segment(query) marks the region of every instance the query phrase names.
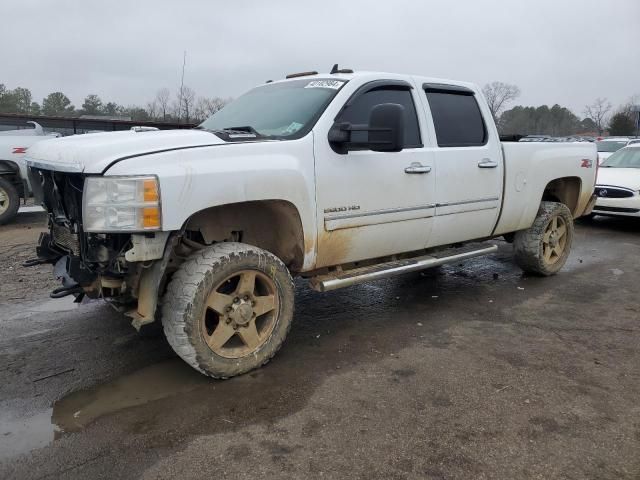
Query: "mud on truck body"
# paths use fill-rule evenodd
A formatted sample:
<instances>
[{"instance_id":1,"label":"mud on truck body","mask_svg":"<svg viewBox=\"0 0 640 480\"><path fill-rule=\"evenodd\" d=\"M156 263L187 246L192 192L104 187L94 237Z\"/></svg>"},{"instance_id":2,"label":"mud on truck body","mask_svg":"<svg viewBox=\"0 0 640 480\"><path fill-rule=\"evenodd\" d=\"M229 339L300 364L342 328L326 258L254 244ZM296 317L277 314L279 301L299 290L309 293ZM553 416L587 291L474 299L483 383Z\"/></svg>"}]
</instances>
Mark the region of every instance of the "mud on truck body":
<instances>
[{"instance_id":1,"label":"mud on truck body","mask_svg":"<svg viewBox=\"0 0 640 480\"><path fill-rule=\"evenodd\" d=\"M29 150L30 179L36 195L48 212L50 231L41 237L35 262L50 262L63 284L52 295L102 298L130 317L136 329L160 321L171 346L191 367L219 379L241 374L266 363L281 346L294 318L294 276L304 276L315 290L324 291L494 252L497 246L479 242L502 235L514 244L516 262L526 271L551 276L563 266L571 248L574 218L591 212L598 153L590 143L548 144L501 142L484 98L475 84L385 73L356 73L335 68L328 74L304 74L260 86L246 93L191 131L115 132L54 140Z\"/></svg>"}]
</instances>

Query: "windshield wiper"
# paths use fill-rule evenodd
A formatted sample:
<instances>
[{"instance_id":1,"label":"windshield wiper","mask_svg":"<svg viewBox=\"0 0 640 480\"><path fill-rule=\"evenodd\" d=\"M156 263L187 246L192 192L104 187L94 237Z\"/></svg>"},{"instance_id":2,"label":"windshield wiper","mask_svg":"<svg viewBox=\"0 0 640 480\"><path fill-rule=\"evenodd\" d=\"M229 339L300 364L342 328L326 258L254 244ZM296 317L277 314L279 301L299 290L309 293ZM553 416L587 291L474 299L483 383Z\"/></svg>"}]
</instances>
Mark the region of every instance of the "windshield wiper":
<instances>
[{"instance_id":1,"label":"windshield wiper","mask_svg":"<svg viewBox=\"0 0 640 480\"><path fill-rule=\"evenodd\" d=\"M194 127L195 128L207 131L215 134L216 133L225 134L231 136L243 137L256 138L264 138L273 137L270 135L266 135L259 132L250 126L227 127L220 129L219 128L211 129L202 126Z\"/></svg>"},{"instance_id":2,"label":"windshield wiper","mask_svg":"<svg viewBox=\"0 0 640 480\"><path fill-rule=\"evenodd\" d=\"M249 133L253 134L257 136L263 136L251 126L240 126L236 127L226 127L222 129L223 131L235 133Z\"/></svg>"}]
</instances>

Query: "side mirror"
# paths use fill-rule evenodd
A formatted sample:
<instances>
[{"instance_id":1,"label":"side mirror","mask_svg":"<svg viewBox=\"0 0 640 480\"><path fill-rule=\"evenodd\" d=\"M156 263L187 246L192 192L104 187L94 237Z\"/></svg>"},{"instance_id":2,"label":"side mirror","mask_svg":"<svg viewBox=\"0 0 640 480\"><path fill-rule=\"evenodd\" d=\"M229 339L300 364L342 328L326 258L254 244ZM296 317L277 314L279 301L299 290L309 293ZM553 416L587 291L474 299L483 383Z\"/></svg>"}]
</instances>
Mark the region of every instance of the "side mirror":
<instances>
[{"instance_id":1,"label":"side mirror","mask_svg":"<svg viewBox=\"0 0 640 480\"><path fill-rule=\"evenodd\" d=\"M328 139L332 149L338 153L345 154L350 150L359 149L368 149L381 152L398 152L403 149L404 135L404 107L399 104L388 103L376 105L372 108L369 117L368 125L356 125L346 122L334 124L328 133ZM355 140L352 132L367 132L367 138Z\"/></svg>"},{"instance_id":2,"label":"side mirror","mask_svg":"<svg viewBox=\"0 0 640 480\"><path fill-rule=\"evenodd\" d=\"M369 148L374 151L387 152L398 152L402 150L404 139L404 107L399 104L387 103L377 105L371 109L369 120Z\"/></svg>"}]
</instances>

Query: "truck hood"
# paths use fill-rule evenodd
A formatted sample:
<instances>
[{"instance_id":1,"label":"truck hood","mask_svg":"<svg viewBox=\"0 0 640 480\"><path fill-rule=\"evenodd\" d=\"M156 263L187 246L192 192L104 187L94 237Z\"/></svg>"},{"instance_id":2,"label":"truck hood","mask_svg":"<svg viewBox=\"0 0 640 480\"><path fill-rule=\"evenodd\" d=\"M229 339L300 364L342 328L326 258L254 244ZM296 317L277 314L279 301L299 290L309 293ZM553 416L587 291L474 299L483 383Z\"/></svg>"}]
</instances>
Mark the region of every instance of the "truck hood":
<instances>
[{"instance_id":1,"label":"truck hood","mask_svg":"<svg viewBox=\"0 0 640 480\"><path fill-rule=\"evenodd\" d=\"M226 142L210 132L195 130L164 130L142 132L128 131L78 135L44 141L35 144L28 149L26 159L28 165L46 169L69 172L102 173L111 165L120 159L170 150L225 144Z\"/></svg>"},{"instance_id":2,"label":"truck hood","mask_svg":"<svg viewBox=\"0 0 640 480\"><path fill-rule=\"evenodd\" d=\"M630 189L636 191L640 190L640 168L612 168L614 167L604 168L601 167L598 171L596 185L618 186Z\"/></svg>"}]
</instances>

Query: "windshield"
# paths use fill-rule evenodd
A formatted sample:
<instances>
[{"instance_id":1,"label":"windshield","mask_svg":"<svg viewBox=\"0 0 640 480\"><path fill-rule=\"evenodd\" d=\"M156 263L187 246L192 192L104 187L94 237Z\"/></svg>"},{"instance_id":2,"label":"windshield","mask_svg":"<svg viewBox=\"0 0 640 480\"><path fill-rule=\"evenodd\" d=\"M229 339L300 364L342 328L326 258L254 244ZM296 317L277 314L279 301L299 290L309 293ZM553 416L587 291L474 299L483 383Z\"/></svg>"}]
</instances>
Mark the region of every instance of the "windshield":
<instances>
[{"instance_id":1,"label":"windshield","mask_svg":"<svg viewBox=\"0 0 640 480\"><path fill-rule=\"evenodd\" d=\"M627 145L627 141L600 141L596 143L598 152L615 152Z\"/></svg>"},{"instance_id":2,"label":"windshield","mask_svg":"<svg viewBox=\"0 0 640 480\"><path fill-rule=\"evenodd\" d=\"M640 168L640 148L635 147L633 148L626 148L618 151L605 160L599 167L626 168Z\"/></svg>"},{"instance_id":3,"label":"windshield","mask_svg":"<svg viewBox=\"0 0 640 480\"><path fill-rule=\"evenodd\" d=\"M328 79L308 79L269 84L253 89L226 106L203 122L199 127L208 130L232 130L253 131L261 136L290 139L299 138L308 132L338 91L346 82L342 80Z\"/></svg>"}]
</instances>

